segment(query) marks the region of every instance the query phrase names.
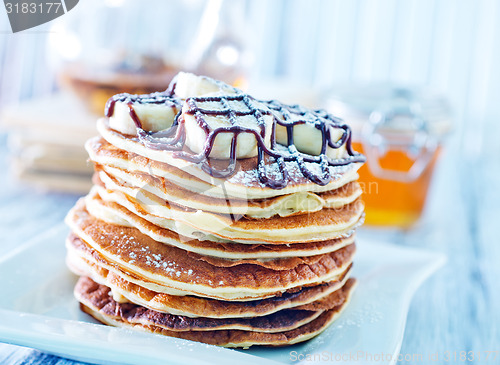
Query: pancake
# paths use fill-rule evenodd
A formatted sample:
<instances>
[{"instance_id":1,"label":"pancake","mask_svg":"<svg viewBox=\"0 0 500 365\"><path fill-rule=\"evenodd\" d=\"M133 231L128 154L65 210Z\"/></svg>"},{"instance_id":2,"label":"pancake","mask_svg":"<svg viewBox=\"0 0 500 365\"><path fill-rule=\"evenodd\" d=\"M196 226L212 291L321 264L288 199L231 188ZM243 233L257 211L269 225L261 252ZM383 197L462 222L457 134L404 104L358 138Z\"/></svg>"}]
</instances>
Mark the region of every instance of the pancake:
<instances>
[{"instance_id":1,"label":"pancake","mask_svg":"<svg viewBox=\"0 0 500 365\"><path fill-rule=\"evenodd\" d=\"M248 218L269 218L278 215L282 217L316 211L326 208L339 208L352 202L360 196L362 191L358 183L352 180L338 189L321 193L304 192L285 195L273 198L258 200L246 200L228 197L225 199L215 198L198 193L194 193L175 184L165 178L143 173L127 171L107 166L97 165L95 169L98 175L94 177L94 183L110 187L119 186L124 190L120 190L134 197L137 193L132 190L145 190L170 204L174 204L192 209L237 216L244 216ZM358 176L353 176L354 180Z\"/></svg>"},{"instance_id":2,"label":"pancake","mask_svg":"<svg viewBox=\"0 0 500 365\"><path fill-rule=\"evenodd\" d=\"M201 317L191 317L155 311L132 303L120 303L116 301L109 294L110 290L107 286L96 283L92 279L83 276L79 280L74 289L75 298L85 305L96 307L100 306L103 312L117 314L128 322L140 324L157 326L170 331L200 331L223 330L240 330L272 333L292 330L316 319L324 311L320 310L315 311L296 309L285 309L266 316L243 318L228 318L220 319ZM343 293L341 288L339 291Z\"/></svg>"},{"instance_id":3,"label":"pancake","mask_svg":"<svg viewBox=\"0 0 500 365\"><path fill-rule=\"evenodd\" d=\"M302 175L297 165L293 162L286 162L287 170L291 171L289 185L282 189L269 189L258 181L256 168L257 160L253 158L240 160L240 170L228 179L215 178L200 170L196 165L188 163L182 159L168 158L169 163L161 162L164 158L164 151L156 151L148 149L139 143L137 138L121 134L109 128L108 123L104 118L98 121L98 130L103 138L97 137L89 140L85 145L91 160L101 165L106 165L125 170L142 172L156 176L163 177L190 191L224 199L231 197L250 200L257 199L262 199L299 192L323 192L337 189L354 179L361 164L353 163L342 166L331 167L332 181L324 186L312 183Z\"/></svg>"},{"instance_id":4,"label":"pancake","mask_svg":"<svg viewBox=\"0 0 500 365\"><path fill-rule=\"evenodd\" d=\"M93 199L97 193L105 201L110 201L118 204L144 219L160 227L173 230L182 235L194 238L205 239L211 239L207 235L214 236L235 242L252 244L257 243L285 244L303 242L311 242L338 238L355 227L362 216L364 211L364 204L359 198L352 203L338 209L323 209L319 211L297 216L280 217L278 216L263 220L249 219L242 217L238 219L225 215L184 209L171 203L167 205L164 201L148 192L143 190L136 191L137 195L133 197L126 194L117 189L109 190L94 185L87 199Z\"/></svg>"},{"instance_id":5,"label":"pancake","mask_svg":"<svg viewBox=\"0 0 500 365\"><path fill-rule=\"evenodd\" d=\"M186 251L186 255L196 260L203 261L213 266L230 268L239 265L243 265L250 264L273 270L291 270L303 264L308 265L312 265L322 261L325 257L325 254L320 254L312 256L296 257L287 257L284 255L279 255L281 257L265 259L229 259L211 256L201 255L190 251ZM72 240L80 238L73 233L71 233L68 238ZM353 244L354 240L352 242L344 245L338 249L348 246Z\"/></svg>"},{"instance_id":6,"label":"pancake","mask_svg":"<svg viewBox=\"0 0 500 365\"><path fill-rule=\"evenodd\" d=\"M243 318L265 316L281 310L299 307L306 309L309 304L314 305L314 311L327 310L339 304L341 299L338 291L349 279L350 267L340 276L338 281L334 281L316 286L303 288L296 292L290 293L285 293L280 296L260 300L239 302L231 301L223 301L192 296L178 296L155 292L142 287L126 280L97 264L76 255L69 248L67 258L67 265L76 275L90 277L94 281L110 288L114 299L119 302L131 302L155 311L191 317L230 318ZM327 300L322 301L323 297Z\"/></svg>"},{"instance_id":7,"label":"pancake","mask_svg":"<svg viewBox=\"0 0 500 365\"><path fill-rule=\"evenodd\" d=\"M298 257L309 256L332 252L354 242L354 228L362 223L363 216L352 230L346 231L341 237L330 240L282 245L264 244L244 244L213 238L201 240L180 235L169 229L159 227L131 212L117 203L111 202L105 202L97 195L78 203L76 207L85 205L87 210L95 217L111 224L137 228L142 233L157 241L207 256L219 257L233 260L242 259L270 259L284 257ZM75 210L73 209L68 214L67 221L71 222L74 218Z\"/></svg>"},{"instance_id":8,"label":"pancake","mask_svg":"<svg viewBox=\"0 0 500 365\"><path fill-rule=\"evenodd\" d=\"M167 317L157 313L152 313L148 310L136 305L127 303L117 303L109 294L109 288L97 284L93 285L85 277L75 291L81 303L81 309L103 323L120 327L131 327L153 333L227 347L249 347L253 345L269 345L274 346L287 345L304 341L320 333L332 322L336 319L349 301L355 284L354 280L350 281L340 290L344 298L341 304L323 312L313 320L294 329L287 331L274 333L270 332L259 331L260 327L273 328L278 328L290 323L290 318L283 323L276 321L265 321L260 326L255 324L247 324L251 319L246 322L239 322L251 327L256 331L230 329L226 330L179 330L165 329L175 327L176 319L166 325ZM188 318L188 323L201 323L201 319L196 319L191 322ZM279 317L279 312L270 316ZM254 323L261 319L267 317L259 317ZM298 318L292 318L292 323ZM223 320L227 323L227 319Z\"/></svg>"},{"instance_id":9,"label":"pancake","mask_svg":"<svg viewBox=\"0 0 500 365\"><path fill-rule=\"evenodd\" d=\"M218 267L197 258L183 250L157 242L142 234L134 228L114 226L98 220L88 214L85 210L77 211L78 219L71 224L74 235L70 235L69 240L77 249L100 261L105 268L111 269L126 279L152 290L177 295L191 294L225 300L249 300L273 296L291 289L319 284L332 280L336 280L351 263L355 250L354 243L332 253L324 254L319 261L312 264L301 264L289 270L274 270L254 264L245 264L228 267Z\"/></svg>"}]
</instances>

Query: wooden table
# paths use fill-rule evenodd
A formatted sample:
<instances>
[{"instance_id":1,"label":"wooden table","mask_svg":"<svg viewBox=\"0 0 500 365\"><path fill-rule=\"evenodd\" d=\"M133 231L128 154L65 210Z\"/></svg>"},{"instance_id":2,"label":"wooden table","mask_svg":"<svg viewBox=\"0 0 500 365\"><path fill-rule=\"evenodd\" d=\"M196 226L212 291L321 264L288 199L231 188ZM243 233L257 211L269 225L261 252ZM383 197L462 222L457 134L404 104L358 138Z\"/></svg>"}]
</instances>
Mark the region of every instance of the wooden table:
<instances>
[{"instance_id":1,"label":"wooden table","mask_svg":"<svg viewBox=\"0 0 500 365\"><path fill-rule=\"evenodd\" d=\"M488 351L500 351L500 335L498 330L500 321L500 181L500 126L483 137L483 148L478 158L473 158L460 139L456 137L449 140L447 151L443 156L435 177L424 217L419 225L410 231L363 229L359 236L368 236L397 243L404 246L421 247L445 253L448 257L447 265L423 284L416 294L411 305L401 351L402 363L415 364L447 363L454 364L467 363L459 358L464 351L469 358L475 357L474 363L500 364L500 352L495 361L492 356L485 360ZM42 231L62 221L65 214L76 200L78 196L59 194L43 194L24 186L20 186L3 173L7 168L5 136L0 138L0 170L2 174L0 185L0 256ZM73 364L73 361L58 358L29 349L4 344L0 344L0 364L42 364L49 361L53 364ZM429 356L438 356L439 361L428 361Z\"/></svg>"}]
</instances>

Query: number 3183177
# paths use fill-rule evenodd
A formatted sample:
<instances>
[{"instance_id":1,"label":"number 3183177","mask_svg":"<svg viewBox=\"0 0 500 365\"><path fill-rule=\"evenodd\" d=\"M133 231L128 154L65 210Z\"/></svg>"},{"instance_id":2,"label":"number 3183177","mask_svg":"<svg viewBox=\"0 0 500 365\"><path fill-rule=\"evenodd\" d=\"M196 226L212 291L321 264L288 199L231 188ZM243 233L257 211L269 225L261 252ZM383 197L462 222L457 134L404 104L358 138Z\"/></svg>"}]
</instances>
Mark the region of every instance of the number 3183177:
<instances>
[{"instance_id":1,"label":"number 3183177","mask_svg":"<svg viewBox=\"0 0 500 365\"><path fill-rule=\"evenodd\" d=\"M62 4L59 2L50 2L40 3L30 2L32 3L26 2L21 3L4 3L8 14L12 13L23 14L32 13L30 14L40 13L38 14L47 13L58 13Z\"/></svg>"}]
</instances>

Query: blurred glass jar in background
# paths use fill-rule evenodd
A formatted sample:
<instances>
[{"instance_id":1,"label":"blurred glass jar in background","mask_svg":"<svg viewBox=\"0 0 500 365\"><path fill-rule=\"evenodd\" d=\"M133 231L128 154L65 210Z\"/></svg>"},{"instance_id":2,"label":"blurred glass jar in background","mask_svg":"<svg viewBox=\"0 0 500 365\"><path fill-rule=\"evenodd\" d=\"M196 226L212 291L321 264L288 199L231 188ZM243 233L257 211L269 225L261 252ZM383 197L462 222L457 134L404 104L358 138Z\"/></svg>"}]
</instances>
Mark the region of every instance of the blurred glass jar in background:
<instances>
[{"instance_id":1,"label":"blurred glass jar in background","mask_svg":"<svg viewBox=\"0 0 500 365\"><path fill-rule=\"evenodd\" d=\"M146 1L128 0L87 0L78 4L78 9L55 21L47 44L50 61L58 75L61 86L74 92L95 113L102 114L105 103L112 95L123 92L144 93L165 90L175 74L182 70L211 76L237 86L243 86L251 59L245 41L246 27L244 15L244 2L240 0L150 0Z\"/></svg>"},{"instance_id":2,"label":"blurred glass jar in background","mask_svg":"<svg viewBox=\"0 0 500 365\"><path fill-rule=\"evenodd\" d=\"M451 126L449 105L445 99L422 90L415 90L384 85L371 85L363 87L338 88L329 94L325 107L333 114L345 120L353 129L353 148L367 156L367 163L359 170L360 180L364 193L363 198L366 204L366 224L381 226L393 226L403 228L409 228L418 221L424 208L430 181L439 155L442 149L443 138L449 131Z\"/></svg>"}]
</instances>

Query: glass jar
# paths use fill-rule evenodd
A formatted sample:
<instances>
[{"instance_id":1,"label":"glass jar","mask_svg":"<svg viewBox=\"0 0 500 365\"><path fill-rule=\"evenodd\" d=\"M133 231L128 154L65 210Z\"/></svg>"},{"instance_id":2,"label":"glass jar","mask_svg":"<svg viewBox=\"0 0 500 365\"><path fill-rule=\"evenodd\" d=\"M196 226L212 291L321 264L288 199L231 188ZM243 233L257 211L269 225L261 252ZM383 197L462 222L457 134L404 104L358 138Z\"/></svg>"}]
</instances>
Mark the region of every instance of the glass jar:
<instances>
[{"instance_id":1,"label":"glass jar","mask_svg":"<svg viewBox=\"0 0 500 365\"><path fill-rule=\"evenodd\" d=\"M211 76L241 87L244 82L250 60L245 36L247 32L244 14L244 0L150 0L146 1L124 0L87 0L78 4L78 11L70 12L54 21L48 41L47 52L62 87L72 91L95 113L102 114L105 103L112 95L123 92L134 93L148 93L165 90L173 77L181 70Z\"/></svg>"},{"instance_id":2,"label":"glass jar","mask_svg":"<svg viewBox=\"0 0 500 365\"><path fill-rule=\"evenodd\" d=\"M396 87L389 85L372 85L363 87L339 88L329 94L325 107L333 114L343 119L353 128L353 148L367 156L367 163L359 170L360 180L364 193L363 198L366 204L366 225L393 226L407 229L417 222L423 210L430 182L438 157L441 153L443 137L449 132L451 126L449 105L445 99L423 90Z\"/></svg>"}]
</instances>

